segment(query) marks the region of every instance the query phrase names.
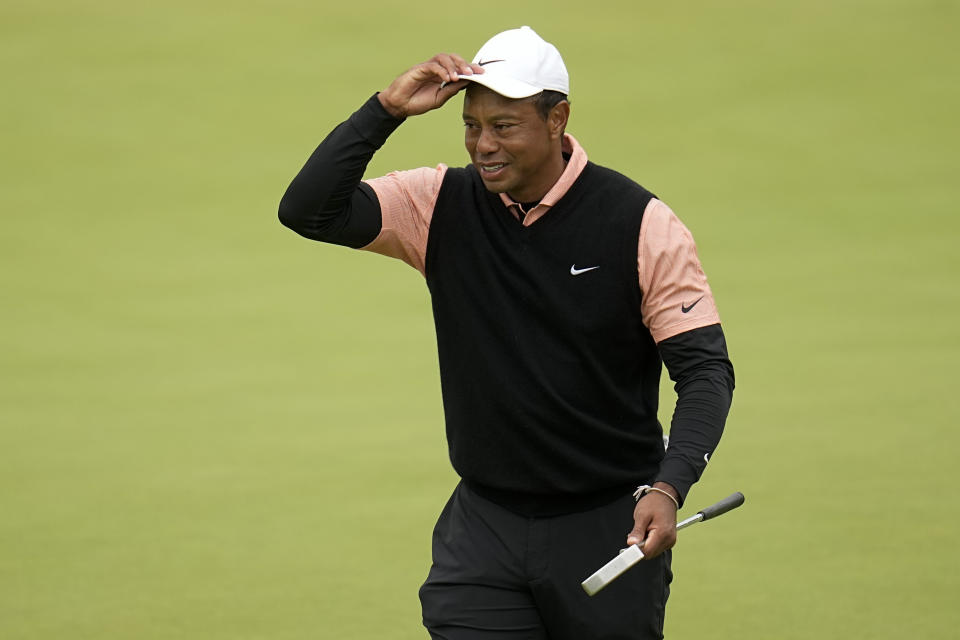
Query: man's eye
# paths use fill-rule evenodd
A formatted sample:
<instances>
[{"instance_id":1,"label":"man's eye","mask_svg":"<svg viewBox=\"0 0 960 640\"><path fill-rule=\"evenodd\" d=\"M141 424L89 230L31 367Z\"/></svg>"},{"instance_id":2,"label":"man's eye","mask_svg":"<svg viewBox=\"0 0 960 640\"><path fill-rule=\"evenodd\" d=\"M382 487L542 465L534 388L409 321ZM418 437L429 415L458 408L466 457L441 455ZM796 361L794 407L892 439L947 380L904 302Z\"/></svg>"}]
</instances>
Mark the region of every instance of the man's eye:
<instances>
[{"instance_id":1,"label":"man's eye","mask_svg":"<svg viewBox=\"0 0 960 640\"><path fill-rule=\"evenodd\" d=\"M507 129L513 126L512 124L504 123L498 123L494 125L494 128L500 131L506 130Z\"/></svg>"},{"instance_id":2,"label":"man's eye","mask_svg":"<svg viewBox=\"0 0 960 640\"><path fill-rule=\"evenodd\" d=\"M464 127L469 130L478 128L477 127L476 123L464 122Z\"/></svg>"}]
</instances>

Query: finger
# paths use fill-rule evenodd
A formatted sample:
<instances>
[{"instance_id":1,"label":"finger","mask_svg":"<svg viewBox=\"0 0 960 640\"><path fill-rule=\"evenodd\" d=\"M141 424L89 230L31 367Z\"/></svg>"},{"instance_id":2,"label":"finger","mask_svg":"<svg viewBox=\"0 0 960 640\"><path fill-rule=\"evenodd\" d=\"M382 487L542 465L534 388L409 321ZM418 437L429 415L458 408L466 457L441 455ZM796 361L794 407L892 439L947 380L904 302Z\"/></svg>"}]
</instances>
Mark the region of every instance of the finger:
<instances>
[{"instance_id":1,"label":"finger","mask_svg":"<svg viewBox=\"0 0 960 640\"><path fill-rule=\"evenodd\" d=\"M450 56L457 67L460 74L465 75L472 75L475 71L474 67L483 68L476 65L472 65L466 62L466 60L457 54L450 54Z\"/></svg>"},{"instance_id":2,"label":"finger","mask_svg":"<svg viewBox=\"0 0 960 640\"><path fill-rule=\"evenodd\" d=\"M444 69L448 77L444 78L445 81L454 82L459 79L460 68L454 56L450 54L438 54L432 59Z\"/></svg>"},{"instance_id":3,"label":"finger","mask_svg":"<svg viewBox=\"0 0 960 640\"><path fill-rule=\"evenodd\" d=\"M657 556L664 550L662 547L662 537L657 529L651 529L647 531L647 536L643 546L644 556L647 558L652 558Z\"/></svg>"},{"instance_id":4,"label":"finger","mask_svg":"<svg viewBox=\"0 0 960 640\"><path fill-rule=\"evenodd\" d=\"M649 519L647 518L636 519L634 528L630 532L627 537L627 545L640 544L644 541L647 536L647 530L649 523Z\"/></svg>"},{"instance_id":5,"label":"finger","mask_svg":"<svg viewBox=\"0 0 960 640\"><path fill-rule=\"evenodd\" d=\"M676 540L676 536L675 531L659 529L651 529L648 534L648 541L644 548L645 557L655 557L675 546Z\"/></svg>"},{"instance_id":6,"label":"finger","mask_svg":"<svg viewBox=\"0 0 960 640\"><path fill-rule=\"evenodd\" d=\"M469 82L466 80L460 80L455 82L446 82L441 84L438 90L438 100L445 102L451 98L457 93L468 86Z\"/></svg>"},{"instance_id":7,"label":"finger","mask_svg":"<svg viewBox=\"0 0 960 640\"><path fill-rule=\"evenodd\" d=\"M422 69L426 75L425 79L435 78L442 83L456 81L453 71L435 59L423 64Z\"/></svg>"}]
</instances>

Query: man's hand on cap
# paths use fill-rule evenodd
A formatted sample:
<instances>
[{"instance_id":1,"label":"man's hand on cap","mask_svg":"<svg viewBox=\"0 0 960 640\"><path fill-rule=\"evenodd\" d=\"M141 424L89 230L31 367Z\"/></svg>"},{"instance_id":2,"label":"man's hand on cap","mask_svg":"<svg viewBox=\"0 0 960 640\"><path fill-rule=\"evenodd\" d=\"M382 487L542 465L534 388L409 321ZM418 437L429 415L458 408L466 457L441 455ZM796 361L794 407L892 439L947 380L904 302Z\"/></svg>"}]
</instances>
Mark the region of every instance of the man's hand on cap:
<instances>
[{"instance_id":1,"label":"man's hand on cap","mask_svg":"<svg viewBox=\"0 0 960 640\"><path fill-rule=\"evenodd\" d=\"M466 85L467 81L461 80L460 76L484 72L483 68L476 64L467 63L463 58L455 54L438 54L429 60L413 67L396 78L387 89L378 94L378 99L386 110L395 117L400 118L421 114L440 107Z\"/></svg>"}]
</instances>

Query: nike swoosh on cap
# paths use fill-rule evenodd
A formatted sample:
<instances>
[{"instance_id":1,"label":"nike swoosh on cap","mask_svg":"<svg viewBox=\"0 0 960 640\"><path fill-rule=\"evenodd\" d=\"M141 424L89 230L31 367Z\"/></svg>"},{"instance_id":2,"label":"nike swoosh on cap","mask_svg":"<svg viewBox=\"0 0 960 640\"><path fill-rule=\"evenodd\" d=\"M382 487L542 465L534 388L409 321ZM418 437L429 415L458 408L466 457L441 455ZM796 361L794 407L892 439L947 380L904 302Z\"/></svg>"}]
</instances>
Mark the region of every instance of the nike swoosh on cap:
<instances>
[{"instance_id":1,"label":"nike swoosh on cap","mask_svg":"<svg viewBox=\"0 0 960 640\"><path fill-rule=\"evenodd\" d=\"M506 60L500 59L497 59L493 60L481 61L477 63L479 66L483 66L489 64L497 62L503 62Z\"/></svg>"}]
</instances>

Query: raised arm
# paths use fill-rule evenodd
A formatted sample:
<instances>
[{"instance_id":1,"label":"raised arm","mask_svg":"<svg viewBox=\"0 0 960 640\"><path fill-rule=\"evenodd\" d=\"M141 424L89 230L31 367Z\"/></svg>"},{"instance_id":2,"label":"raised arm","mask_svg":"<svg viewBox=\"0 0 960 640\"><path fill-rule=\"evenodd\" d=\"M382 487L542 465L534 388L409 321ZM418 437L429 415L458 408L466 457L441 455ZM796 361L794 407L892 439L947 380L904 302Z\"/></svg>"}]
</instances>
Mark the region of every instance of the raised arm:
<instances>
[{"instance_id":1,"label":"raised arm","mask_svg":"<svg viewBox=\"0 0 960 640\"><path fill-rule=\"evenodd\" d=\"M483 72L482 67L468 64L457 55L439 54L430 60L411 68L396 78L387 89L371 98L346 121L334 129L315 150L288 188L280 203L279 216L281 223L303 236L315 240L358 248L367 245L377 237L381 228L380 205L372 188L360 182L366 167L373 155L406 117L421 114L440 107L468 83L458 76Z\"/></svg>"},{"instance_id":2,"label":"raised arm","mask_svg":"<svg viewBox=\"0 0 960 640\"><path fill-rule=\"evenodd\" d=\"M279 218L282 224L303 236L314 240L358 248L370 243L379 233L381 226L380 206L372 189L360 182L366 167L373 155L402 121L391 116L383 109L376 97L372 97L346 121L334 129L316 149L290 184L279 205Z\"/></svg>"}]
</instances>

